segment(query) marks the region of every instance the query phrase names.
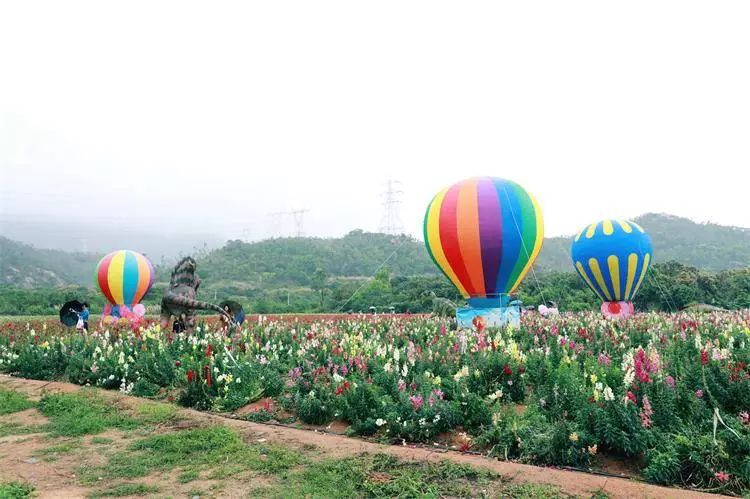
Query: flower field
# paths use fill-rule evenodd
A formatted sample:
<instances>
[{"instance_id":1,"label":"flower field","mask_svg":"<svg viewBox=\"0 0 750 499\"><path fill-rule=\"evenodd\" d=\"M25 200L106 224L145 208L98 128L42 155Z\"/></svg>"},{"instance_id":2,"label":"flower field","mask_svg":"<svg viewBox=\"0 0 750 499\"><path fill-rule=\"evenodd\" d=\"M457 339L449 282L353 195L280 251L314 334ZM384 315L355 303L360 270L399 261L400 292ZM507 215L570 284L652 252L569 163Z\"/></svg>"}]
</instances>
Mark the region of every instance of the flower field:
<instances>
[{"instance_id":1,"label":"flower field","mask_svg":"<svg viewBox=\"0 0 750 499\"><path fill-rule=\"evenodd\" d=\"M520 330L454 330L448 321L418 316L330 316L309 320L253 318L239 331L228 333L210 318L191 334L173 334L153 325L135 331L114 324L85 334L64 329L51 321L10 322L0 325L0 372L36 379L58 379L146 396L166 398L195 409L233 412L260 399L275 401L245 415L255 420L297 420L317 426L343 420L351 433L396 443L452 440L466 450L524 462L585 467L614 458L638 468L641 476L648 481L729 493L742 493L750 489L750 314L746 311L698 315L640 314L625 322L608 322L593 314L569 314L547 320L535 315L525 316Z\"/></svg>"}]
</instances>

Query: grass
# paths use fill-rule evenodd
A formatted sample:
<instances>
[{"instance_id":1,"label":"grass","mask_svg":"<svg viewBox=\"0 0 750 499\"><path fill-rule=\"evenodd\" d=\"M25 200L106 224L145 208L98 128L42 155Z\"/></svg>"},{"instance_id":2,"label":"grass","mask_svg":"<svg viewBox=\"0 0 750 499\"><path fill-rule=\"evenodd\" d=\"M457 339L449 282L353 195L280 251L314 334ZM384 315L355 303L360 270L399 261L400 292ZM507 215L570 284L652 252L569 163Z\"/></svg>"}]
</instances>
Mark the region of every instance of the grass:
<instances>
[{"instance_id":1,"label":"grass","mask_svg":"<svg viewBox=\"0 0 750 499\"><path fill-rule=\"evenodd\" d=\"M39 410L50 419L50 434L54 436L76 436L100 433L110 428L131 429L137 427L138 421L120 413L112 404L91 390L82 390L77 393L45 395L39 403Z\"/></svg>"},{"instance_id":2,"label":"grass","mask_svg":"<svg viewBox=\"0 0 750 499\"><path fill-rule=\"evenodd\" d=\"M103 467L82 467L79 472L83 483L92 483L101 478L133 478L145 476L155 471L182 468L185 472L184 476L185 482L198 467L211 471L211 478L220 479L230 477L242 471L250 470L269 474L280 473L299 463L299 458L294 452L275 446L245 444L237 433L223 426L190 429L143 438L130 444L126 450L111 456L107 465Z\"/></svg>"},{"instance_id":3,"label":"grass","mask_svg":"<svg viewBox=\"0 0 750 499\"><path fill-rule=\"evenodd\" d=\"M35 406L35 404L27 399L24 395L14 391L8 390L4 388L0 388L0 415L9 414L25 410Z\"/></svg>"},{"instance_id":4,"label":"grass","mask_svg":"<svg viewBox=\"0 0 750 499\"><path fill-rule=\"evenodd\" d=\"M122 484L114 485L106 489L100 490L90 495L91 498L108 497L119 497L144 495L158 492L161 490L159 487L133 483L124 483Z\"/></svg>"},{"instance_id":5,"label":"grass","mask_svg":"<svg viewBox=\"0 0 750 499\"><path fill-rule=\"evenodd\" d=\"M47 425L24 425L17 423L8 423L0 422L0 437L3 437L11 435L20 435L46 432L48 428Z\"/></svg>"},{"instance_id":6,"label":"grass","mask_svg":"<svg viewBox=\"0 0 750 499\"><path fill-rule=\"evenodd\" d=\"M20 499L30 497L35 489L30 485L18 482L4 482L0 484L0 498L5 499Z\"/></svg>"},{"instance_id":7,"label":"grass","mask_svg":"<svg viewBox=\"0 0 750 499\"><path fill-rule=\"evenodd\" d=\"M34 456L42 456L44 461L53 461L57 459L60 454L64 454L71 453L82 448L82 440L78 438L66 441L57 445L35 451Z\"/></svg>"},{"instance_id":8,"label":"grass","mask_svg":"<svg viewBox=\"0 0 750 499\"><path fill-rule=\"evenodd\" d=\"M363 455L340 459L330 459L312 464L282 480L278 496L307 497L443 497L470 497L485 495L497 496L503 492L504 479L497 474L446 461L438 463L420 463L404 462L386 454Z\"/></svg>"},{"instance_id":9,"label":"grass","mask_svg":"<svg viewBox=\"0 0 750 499\"><path fill-rule=\"evenodd\" d=\"M178 419L177 415L178 409L174 406L165 404L151 403L141 403L136 407L135 414L138 420L147 424L160 424L175 421Z\"/></svg>"}]
</instances>

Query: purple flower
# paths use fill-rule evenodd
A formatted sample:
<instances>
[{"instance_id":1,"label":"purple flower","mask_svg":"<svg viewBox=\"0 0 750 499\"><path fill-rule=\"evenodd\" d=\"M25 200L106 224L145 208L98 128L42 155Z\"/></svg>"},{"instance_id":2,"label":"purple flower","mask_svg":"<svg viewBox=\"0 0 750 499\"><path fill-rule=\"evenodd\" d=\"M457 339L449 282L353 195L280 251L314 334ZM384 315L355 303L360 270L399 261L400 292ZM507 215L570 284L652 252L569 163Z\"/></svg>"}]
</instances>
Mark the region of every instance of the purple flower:
<instances>
[{"instance_id":1,"label":"purple flower","mask_svg":"<svg viewBox=\"0 0 750 499\"><path fill-rule=\"evenodd\" d=\"M598 359L598 363L605 366L610 366L611 362L611 361L610 357L605 353L603 352L599 354Z\"/></svg>"}]
</instances>

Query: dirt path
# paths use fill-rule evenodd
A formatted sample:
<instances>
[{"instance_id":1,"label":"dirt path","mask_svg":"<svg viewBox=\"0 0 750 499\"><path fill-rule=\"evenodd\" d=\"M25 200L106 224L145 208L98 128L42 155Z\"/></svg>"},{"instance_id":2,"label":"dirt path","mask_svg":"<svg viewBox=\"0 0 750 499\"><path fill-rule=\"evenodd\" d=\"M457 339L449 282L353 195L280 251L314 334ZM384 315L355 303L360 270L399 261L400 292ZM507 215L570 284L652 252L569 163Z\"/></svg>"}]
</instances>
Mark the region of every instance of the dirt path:
<instances>
[{"instance_id":1,"label":"dirt path","mask_svg":"<svg viewBox=\"0 0 750 499\"><path fill-rule=\"evenodd\" d=\"M719 496L680 489L661 487L630 480L494 460L484 457L449 451L384 445L342 436L237 420L187 409L180 409L180 416L198 422L208 422L229 426L241 432L249 440L261 440L296 448L308 445L316 446L327 456L333 457L364 453L386 453L405 460L422 461L435 461L448 460L490 470L510 478L514 481L557 486L566 493L586 497L599 490L614 498L637 498L682 499ZM66 383L27 380L0 375L0 385L27 395L36 400L45 392L74 392L82 387ZM123 403L139 403L140 399L102 390L103 396L119 400ZM47 480L56 480L54 466L47 466L37 472L43 484ZM52 495L43 494L42 497L64 497L54 494L54 488L50 488ZM73 493L78 492L68 488L65 492ZM15 463L21 467L26 463Z\"/></svg>"}]
</instances>

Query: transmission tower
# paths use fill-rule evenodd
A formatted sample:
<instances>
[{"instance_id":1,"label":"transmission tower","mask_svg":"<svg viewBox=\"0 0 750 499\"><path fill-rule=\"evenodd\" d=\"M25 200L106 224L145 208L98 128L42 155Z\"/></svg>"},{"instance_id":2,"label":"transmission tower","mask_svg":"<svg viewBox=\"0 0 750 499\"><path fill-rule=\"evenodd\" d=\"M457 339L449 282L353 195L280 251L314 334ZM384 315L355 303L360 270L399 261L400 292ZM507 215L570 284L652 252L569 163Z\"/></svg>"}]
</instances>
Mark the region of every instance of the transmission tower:
<instances>
[{"instance_id":1,"label":"transmission tower","mask_svg":"<svg viewBox=\"0 0 750 499\"><path fill-rule=\"evenodd\" d=\"M403 192L399 188L401 182L389 179L385 184L386 190L380 196L383 197L383 215L379 229L381 232L392 235L403 234L403 227L399 216L398 205L401 204Z\"/></svg>"},{"instance_id":2,"label":"transmission tower","mask_svg":"<svg viewBox=\"0 0 750 499\"><path fill-rule=\"evenodd\" d=\"M269 213L268 216L271 217L271 232L277 236L282 237L285 235L283 230L283 220L287 217L291 217L294 223L295 230L293 234L296 237L304 237L304 214L310 211L309 209L297 209L289 211Z\"/></svg>"},{"instance_id":3,"label":"transmission tower","mask_svg":"<svg viewBox=\"0 0 750 499\"><path fill-rule=\"evenodd\" d=\"M293 217L296 230L296 237L303 237L304 233L303 218L305 213L311 211L308 209L296 209L298 210L293 210L288 213Z\"/></svg>"}]
</instances>

